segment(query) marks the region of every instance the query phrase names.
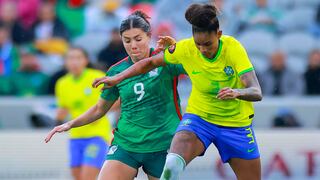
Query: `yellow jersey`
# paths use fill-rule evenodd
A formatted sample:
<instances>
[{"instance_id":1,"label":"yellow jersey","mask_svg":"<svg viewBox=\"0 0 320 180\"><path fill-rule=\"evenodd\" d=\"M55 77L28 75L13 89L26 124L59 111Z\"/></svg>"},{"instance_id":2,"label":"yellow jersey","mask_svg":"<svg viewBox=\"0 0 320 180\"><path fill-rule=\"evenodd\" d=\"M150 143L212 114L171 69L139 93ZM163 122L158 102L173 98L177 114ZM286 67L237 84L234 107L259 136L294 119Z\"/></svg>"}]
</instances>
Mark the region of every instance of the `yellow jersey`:
<instances>
[{"instance_id":1,"label":"yellow jersey","mask_svg":"<svg viewBox=\"0 0 320 180\"><path fill-rule=\"evenodd\" d=\"M205 58L197 48L193 38L183 40L165 50L164 57L166 63L178 64L182 64L191 79L192 89L186 110L187 113L191 113L199 116L203 119L211 123L223 126L234 127L243 127L251 124L254 111L252 102L237 99L229 100L221 100L216 97L220 89L227 87L235 89L240 88L244 88L244 86L240 80L240 76L245 73L253 70L253 67L244 48L237 40L230 36L223 35L220 39L218 50L215 57L211 59Z\"/></svg>"},{"instance_id":2,"label":"yellow jersey","mask_svg":"<svg viewBox=\"0 0 320 180\"><path fill-rule=\"evenodd\" d=\"M91 87L91 84L95 78L106 76L103 72L96 70L87 68L80 77L76 78L71 74L69 73L59 79L56 84L55 89L56 96L58 107L67 109L69 112L71 117L69 118L73 119L77 117L85 112L90 108L97 103L100 97L100 91L97 87L96 89ZM94 137L98 136L104 138L108 143L111 136L111 126L109 121L105 115L104 117L94 122L84 126L71 129L70 134L71 138L87 138Z\"/></svg>"}]
</instances>

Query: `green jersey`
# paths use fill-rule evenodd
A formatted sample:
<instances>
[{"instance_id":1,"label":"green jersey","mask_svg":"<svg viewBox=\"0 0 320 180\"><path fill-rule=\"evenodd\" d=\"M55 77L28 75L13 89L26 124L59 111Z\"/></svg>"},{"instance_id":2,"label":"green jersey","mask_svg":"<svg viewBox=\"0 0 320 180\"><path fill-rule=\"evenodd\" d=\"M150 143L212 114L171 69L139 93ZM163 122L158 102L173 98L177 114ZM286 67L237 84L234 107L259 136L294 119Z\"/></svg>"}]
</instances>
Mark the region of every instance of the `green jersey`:
<instances>
[{"instance_id":1,"label":"green jersey","mask_svg":"<svg viewBox=\"0 0 320 180\"><path fill-rule=\"evenodd\" d=\"M177 79L179 74L185 74L185 72L181 65L168 65L164 67L159 67L145 74L129 78L123 81L117 85L109 89L104 90L101 95L102 98L108 101L112 101L117 100L120 96L121 106L121 115L118 121L117 126L114 132L114 139L112 144L120 145L124 149L133 152L144 153L161 151L169 149L170 143L181 118L181 111L179 103L179 97L177 91ZM128 57L111 67L107 73L107 76L113 76L129 68L133 63L130 57Z\"/></svg>"}]
</instances>

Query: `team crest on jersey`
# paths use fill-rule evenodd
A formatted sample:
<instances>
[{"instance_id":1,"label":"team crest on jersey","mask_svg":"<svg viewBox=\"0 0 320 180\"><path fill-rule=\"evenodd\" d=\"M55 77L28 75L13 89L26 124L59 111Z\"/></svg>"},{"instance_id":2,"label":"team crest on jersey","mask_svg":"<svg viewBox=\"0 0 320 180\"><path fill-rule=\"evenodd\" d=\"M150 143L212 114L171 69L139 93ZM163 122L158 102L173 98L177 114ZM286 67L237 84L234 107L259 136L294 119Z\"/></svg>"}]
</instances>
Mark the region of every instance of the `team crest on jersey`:
<instances>
[{"instance_id":1,"label":"team crest on jersey","mask_svg":"<svg viewBox=\"0 0 320 180\"><path fill-rule=\"evenodd\" d=\"M159 76L157 75L159 75L158 70L158 68L156 68L152 70L149 72L149 77Z\"/></svg>"},{"instance_id":2,"label":"team crest on jersey","mask_svg":"<svg viewBox=\"0 0 320 180\"><path fill-rule=\"evenodd\" d=\"M117 150L118 146L114 145L110 147L108 152L107 155L113 155Z\"/></svg>"},{"instance_id":3,"label":"team crest on jersey","mask_svg":"<svg viewBox=\"0 0 320 180\"><path fill-rule=\"evenodd\" d=\"M89 96L92 92L91 88L85 88L84 90L84 94L88 96L88 94Z\"/></svg>"},{"instance_id":4,"label":"team crest on jersey","mask_svg":"<svg viewBox=\"0 0 320 180\"><path fill-rule=\"evenodd\" d=\"M99 146L95 145L96 144L92 144L88 146L85 152L85 154L89 157L93 158L97 157L99 150Z\"/></svg>"},{"instance_id":5,"label":"team crest on jersey","mask_svg":"<svg viewBox=\"0 0 320 180\"><path fill-rule=\"evenodd\" d=\"M185 119L184 121L183 119L181 126L187 126L192 123L191 119Z\"/></svg>"},{"instance_id":6,"label":"team crest on jersey","mask_svg":"<svg viewBox=\"0 0 320 180\"><path fill-rule=\"evenodd\" d=\"M174 45L169 46L168 50L170 54L171 52L171 54L175 51L176 45L177 44L172 44Z\"/></svg>"},{"instance_id":7,"label":"team crest on jersey","mask_svg":"<svg viewBox=\"0 0 320 180\"><path fill-rule=\"evenodd\" d=\"M231 66L227 66L224 68L224 72L225 72L227 76L232 76L234 73L234 71L232 67Z\"/></svg>"}]
</instances>

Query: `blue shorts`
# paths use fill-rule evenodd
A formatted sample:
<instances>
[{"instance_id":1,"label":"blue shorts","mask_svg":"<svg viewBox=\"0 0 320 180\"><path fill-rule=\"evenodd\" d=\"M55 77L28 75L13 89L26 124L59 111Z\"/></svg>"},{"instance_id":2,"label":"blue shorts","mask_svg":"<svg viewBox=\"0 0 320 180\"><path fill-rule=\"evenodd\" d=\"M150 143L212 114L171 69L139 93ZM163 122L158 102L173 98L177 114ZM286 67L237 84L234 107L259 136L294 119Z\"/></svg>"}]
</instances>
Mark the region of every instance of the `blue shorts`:
<instances>
[{"instance_id":1,"label":"blue shorts","mask_svg":"<svg viewBox=\"0 0 320 180\"><path fill-rule=\"evenodd\" d=\"M104 139L100 137L94 137L90 138L72 139L69 141L70 163L70 167L79 167L83 165L87 165L95 167L99 169L101 168L103 164L108 150L108 146Z\"/></svg>"},{"instance_id":2,"label":"blue shorts","mask_svg":"<svg viewBox=\"0 0 320 180\"><path fill-rule=\"evenodd\" d=\"M227 162L232 158L239 158L249 160L259 158L260 154L254 132L252 128L252 125L244 127L228 127L216 125L208 122L196 115L185 113L176 131L176 133L180 131L186 131L193 132L202 142L205 148L203 155L211 143L215 144L218 150L222 160L225 164Z\"/></svg>"}]
</instances>

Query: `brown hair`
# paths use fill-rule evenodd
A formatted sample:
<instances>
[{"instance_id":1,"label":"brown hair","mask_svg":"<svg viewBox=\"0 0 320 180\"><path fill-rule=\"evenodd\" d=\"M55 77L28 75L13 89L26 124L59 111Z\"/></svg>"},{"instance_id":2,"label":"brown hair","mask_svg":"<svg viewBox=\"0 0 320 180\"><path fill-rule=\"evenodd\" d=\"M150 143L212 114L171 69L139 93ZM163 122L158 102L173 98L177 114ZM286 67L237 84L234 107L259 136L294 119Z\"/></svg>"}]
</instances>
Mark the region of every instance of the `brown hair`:
<instances>
[{"instance_id":1,"label":"brown hair","mask_svg":"<svg viewBox=\"0 0 320 180\"><path fill-rule=\"evenodd\" d=\"M142 11L138 10L139 11L136 11L130 15L124 20L121 22L120 29L120 34L121 36L124 31L134 28L138 28L143 30L144 32L149 33L151 32L151 26L149 21L147 20L151 18L150 17Z\"/></svg>"},{"instance_id":2,"label":"brown hair","mask_svg":"<svg viewBox=\"0 0 320 180\"><path fill-rule=\"evenodd\" d=\"M219 21L217 17L217 9L215 6L208 4L193 4L188 7L188 8L185 13L185 17L188 22L192 25L192 29L193 33L196 32L208 32L217 31L219 28Z\"/></svg>"}]
</instances>

